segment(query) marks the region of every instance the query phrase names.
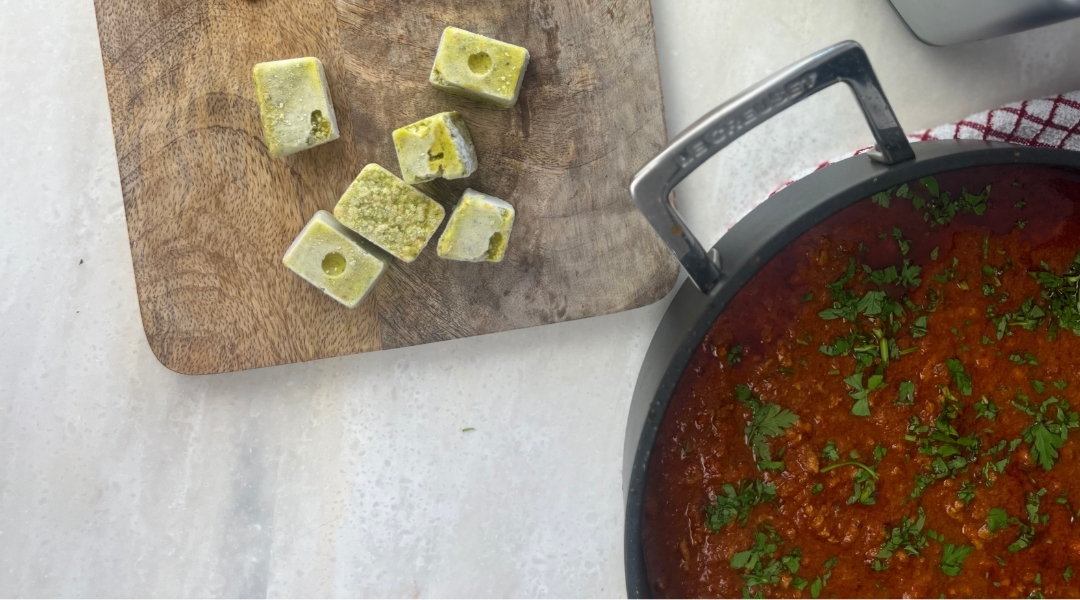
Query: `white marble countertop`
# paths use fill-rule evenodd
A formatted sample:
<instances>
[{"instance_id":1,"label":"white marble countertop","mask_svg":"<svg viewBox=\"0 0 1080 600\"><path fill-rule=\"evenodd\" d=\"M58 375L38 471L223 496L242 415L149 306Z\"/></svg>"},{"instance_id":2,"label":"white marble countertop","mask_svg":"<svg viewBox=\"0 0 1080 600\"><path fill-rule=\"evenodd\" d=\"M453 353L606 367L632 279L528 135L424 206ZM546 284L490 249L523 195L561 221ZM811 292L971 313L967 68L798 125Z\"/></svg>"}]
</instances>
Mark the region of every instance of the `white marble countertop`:
<instances>
[{"instance_id":1,"label":"white marble countertop","mask_svg":"<svg viewBox=\"0 0 1080 600\"><path fill-rule=\"evenodd\" d=\"M0 197L5 207L0 236L0 596L622 596L621 470L625 415L640 362L666 303L618 315L432 345L219 376L189 378L167 371L153 358L141 330L92 2L0 0ZM904 126L911 131L1013 100L1080 88L1080 21L949 49L926 47L913 38L885 0L838 0L822 4L791 0L653 0L669 130L676 133L708 109L776 69L832 43L851 38L863 43ZM790 174L872 140L848 91L839 87L824 92L744 137L679 189L684 210L695 231L710 241Z\"/></svg>"}]
</instances>

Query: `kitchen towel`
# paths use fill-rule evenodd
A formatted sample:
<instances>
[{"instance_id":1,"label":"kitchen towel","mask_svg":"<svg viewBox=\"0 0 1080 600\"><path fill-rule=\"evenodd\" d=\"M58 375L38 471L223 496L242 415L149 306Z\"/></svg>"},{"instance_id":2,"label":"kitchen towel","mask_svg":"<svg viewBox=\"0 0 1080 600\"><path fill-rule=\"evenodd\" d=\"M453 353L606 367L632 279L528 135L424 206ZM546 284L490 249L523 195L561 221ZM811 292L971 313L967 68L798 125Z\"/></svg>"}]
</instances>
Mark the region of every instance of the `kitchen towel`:
<instances>
[{"instance_id":1,"label":"kitchen towel","mask_svg":"<svg viewBox=\"0 0 1080 600\"><path fill-rule=\"evenodd\" d=\"M1051 97L1012 103L994 109L971 115L959 121L908 134L909 142L948 139L970 139L1008 142L1020 145L1046 147L1080 151L1080 90ZM799 174L776 189L773 194L805 176L830 164L872 150L870 146L820 164Z\"/></svg>"}]
</instances>

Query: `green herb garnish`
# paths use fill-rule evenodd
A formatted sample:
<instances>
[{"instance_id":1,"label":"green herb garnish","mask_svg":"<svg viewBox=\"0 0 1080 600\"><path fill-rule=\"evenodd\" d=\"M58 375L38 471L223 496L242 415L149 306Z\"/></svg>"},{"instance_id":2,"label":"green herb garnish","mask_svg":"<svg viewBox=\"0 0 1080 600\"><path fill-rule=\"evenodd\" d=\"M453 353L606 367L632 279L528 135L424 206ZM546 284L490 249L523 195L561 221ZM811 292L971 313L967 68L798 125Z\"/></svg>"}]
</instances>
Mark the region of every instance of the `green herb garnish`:
<instances>
[{"instance_id":1,"label":"green herb garnish","mask_svg":"<svg viewBox=\"0 0 1080 600\"><path fill-rule=\"evenodd\" d=\"M766 585L776 585L785 571L793 575L799 571L801 559L801 552L797 547L785 554L779 554L783 543L776 531L769 525L761 523L754 535L756 540L750 549L736 553L730 561L730 567L740 571L744 582L742 590L743 596L749 598L762 596L763 592L760 587Z\"/></svg>"},{"instance_id":2,"label":"green herb garnish","mask_svg":"<svg viewBox=\"0 0 1080 600\"><path fill-rule=\"evenodd\" d=\"M821 592L831 577L832 571L838 563L839 561L838 557L832 557L823 563L823 574L815 579L810 588L812 598L818 599Z\"/></svg>"},{"instance_id":3,"label":"green herb garnish","mask_svg":"<svg viewBox=\"0 0 1080 600\"><path fill-rule=\"evenodd\" d=\"M905 380L900 382L899 387L899 392L898 397L894 404L900 406L909 406L914 404L914 398L915 386L912 381Z\"/></svg>"},{"instance_id":4,"label":"green herb garnish","mask_svg":"<svg viewBox=\"0 0 1080 600\"><path fill-rule=\"evenodd\" d=\"M856 401L851 410L853 415L866 417L870 416L869 393L886 385L882 375L876 374L870 376L865 386L863 384L863 376L860 371L844 379L845 383L853 389L849 394Z\"/></svg>"},{"instance_id":5,"label":"green herb garnish","mask_svg":"<svg viewBox=\"0 0 1080 600\"><path fill-rule=\"evenodd\" d=\"M744 430L747 442L753 451L759 470L783 470L785 466L783 461L774 461L768 442L769 439L780 435L798 421L798 416L790 411L774 404L765 403L746 386L741 384L736 386L736 399L753 412L751 421Z\"/></svg>"},{"instance_id":6,"label":"green herb garnish","mask_svg":"<svg viewBox=\"0 0 1080 600\"><path fill-rule=\"evenodd\" d=\"M951 543L946 543L943 549L943 554L940 568L942 572L951 577L958 576L962 570L963 563L974 550L973 546L956 546Z\"/></svg>"},{"instance_id":7,"label":"green herb garnish","mask_svg":"<svg viewBox=\"0 0 1080 600\"><path fill-rule=\"evenodd\" d=\"M965 371L962 363L956 358L950 358L946 360L946 365L952 376L953 380L961 394L967 396L971 395L972 391L972 383L970 375Z\"/></svg>"},{"instance_id":8,"label":"green herb garnish","mask_svg":"<svg viewBox=\"0 0 1080 600\"><path fill-rule=\"evenodd\" d=\"M1049 519L1049 514L1039 514L1042 497L1046 495L1047 491L1044 487L1036 492L1028 492L1027 499L1025 507L1027 512L1028 520L1032 525L1046 525Z\"/></svg>"},{"instance_id":9,"label":"green herb garnish","mask_svg":"<svg viewBox=\"0 0 1080 600\"><path fill-rule=\"evenodd\" d=\"M1078 254L1063 274L1059 275L1050 272L1049 267L1046 263L1042 263L1044 271L1038 272L1030 272L1043 289L1042 296L1048 303L1048 310L1055 320L1049 333L1054 336L1058 328L1071 331L1076 335L1080 335L1080 254Z\"/></svg>"},{"instance_id":10,"label":"green herb garnish","mask_svg":"<svg viewBox=\"0 0 1080 600\"><path fill-rule=\"evenodd\" d=\"M728 482L722 485L722 494L717 494L713 503L705 506L706 516L706 525L711 532L716 532L733 521L738 520L741 526L745 526L751 510L760 504L776 501L776 493L775 486L770 483L766 483L759 479L740 481L738 488Z\"/></svg>"},{"instance_id":11,"label":"green herb garnish","mask_svg":"<svg viewBox=\"0 0 1080 600\"><path fill-rule=\"evenodd\" d=\"M987 527L991 534L993 534L1004 529L1008 526L1009 518L1006 511L1000 508L994 508L989 510L987 520Z\"/></svg>"},{"instance_id":12,"label":"green herb garnish","mask_svg":"<svg viewBox=\"0 0 1080 600\"><path fill-rule=\"evenodd\" d=\"M911 331L911 336L914 338L920 338L928 334L927 323L928 319L926 315L923 315L916 318L910 327Z\"/></svg>"},{"instance_id":13,"label":"green herb garnish","mask_svg":"<svg viewBox=\"0 0 1080 600\"><path fill-rule=\"evenodd\" d=\"M991 421L995 421L997 415L1000 410L999 406L983 396L980 401L973 404L977 417L986 419Z\"/></svg>"},{"instance_id":14,"label":"green herb garnish","mask_svg":"<svg viewBox=\"0 0 1080 600\"><path fill-rule=\"evenodd\" d=\"M1027 398L1018 395L1018 401L1013 401L1012 405L1023 412L1035 417L1035 422L1022 432L1022 438L1029 444L1032 458L1047 471L1052 469L1058 457L1058 451L1064 444L1068 437L1069 430L1080 426L1080 414L1070 410L1069 405L1054 397L1049 398L1042 403L1037 410L1023 403ZM1048 415L1051 408L1055 409L1053 417Z\"/></svg>"},{"instance_id":15,"label":"green herb garnish","mask_svg":"<svg viewBox=\"0 0 1080 600\"><path fill-rule=\"evenodd\" d=\"M875 559L871 564L871 568L876 571L882 571L889 567L888 561L896 551L903 550L906 554L918 557L922 549L926 547L929 543L926 536L922 531L926 518L925 512L922 507L917 508L918 519L912 520L906 515L902 516L900 524L889 531L889 538L879 552L875 555Z\"/></svg>"},{"instance_id":16,"label":"green herb garnish","mask_svg":"<svg viewBox=\"0 0 1080 600\"><path fill-rule=\"evenodd\" d=\"M892 234L893 237L897 242L902 255L907 255L910 249L911 241L904 239L900 230L898 227L894 227Z\"/></svg>"},{"instance_id":17,"label":"green herb garnish","mask_svg":"<svg viewBox=\"0 0 1080 600\"><path fill-rule=\"evenodd\" d=\"M1023 365L1038 366L1038 361L1036 357L1029 352L1017 352L1009 355L1009 360L1019 365Z\"/></svg>"},{"instance_id":18,"label":"green herb garnish","mask_svg":"<svg viewBox=\"0 0 1080 600\"><path fill-rule=\"evenodd\" d=\"M1033 527L1014 518L1010 518L1009 522L1018 526L1020 529L1017 539L1006 548L1011 553L1015 553L1025 548L1029 547L1034 540L1035 534Z\"/></svg>"},{"instance_id":19,"label":"green herb garnish","mask_svg":"<svg viewBox=\"0 0 1080 600\"><path fill-rule=\"evenodd\" d=\"M839 460L840 458L837 448L834 442L830 440L826 443L821 452L821 457L824 459L834 461Z\"/></svg>"},{"instance_id":20,"label":"green herb garnish","mask_svg":"<svg viewBox=\"0 0 1080 600\"><path fill-rule=\"evenodd\" d=\"M846 502L850 505L857 502L866 505L872 505L876 503L876 482L879 477L876 468L884 457L887 450L884 446L878 445L874 450L875 464L870 466L856 460L851 460L830 465L824 468L820 469L819 473L825 473L838 468L850 466L857 468L853 477L853 492ZM852 451L852 459L858 458L858 452Z\"/></svg>"},{"instance_id":21,"label":"green herb garnish","mask_svg":"<svg viewBox=\"0 0 1080 600\"><path fill-rule=\"evenodd\" d=\"M975 497L976 493L976 487L974 483L968 481L963 483L958 493L958 499L962 501L966 507Z\"/></svg>"}]
</instances>

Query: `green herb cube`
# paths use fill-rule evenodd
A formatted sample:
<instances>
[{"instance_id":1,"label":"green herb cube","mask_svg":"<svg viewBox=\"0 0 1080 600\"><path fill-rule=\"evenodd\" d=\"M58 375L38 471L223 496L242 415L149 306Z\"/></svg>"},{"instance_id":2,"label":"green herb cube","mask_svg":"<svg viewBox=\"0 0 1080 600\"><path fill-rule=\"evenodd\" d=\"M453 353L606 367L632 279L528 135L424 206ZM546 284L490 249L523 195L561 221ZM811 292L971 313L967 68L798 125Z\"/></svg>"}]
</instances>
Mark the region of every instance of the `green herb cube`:
<instances>
[{"instance_id":1,"label":"green herb cube","mask_svg":"<svg viewBox=\"0 0 1080 600\"><path fill-rule=\"evenodd\" d=\"M377 164L368 164L342 196L334 210L334 215L341 223L396 257L406 262L412 262L422 251L445 217L445 209L432 199L411 187Z\"/></svg>"},{"instance_id":2,"label":"green herb cube","mask_svg":"<svg viewBox=\"0 0 1080 600\"><path fill-rule=\"evenodd\" d=\"M338 139L339 131L322 63L316 58L308 57L255 64L253 76L263 128L269 152L274 157L282 157Z\"/></svg>"},{"instance_id":3,"label":"green herb cube","mask_svg":"<svg viewBox=\"0 0 1080 600\"><path fill-rule=\"evenodd\" d=\"M430 84L443 91L487 102L503 108L511 108L517 101L530 57L527 49L453 27L447 27L443 33L429 79Z\"/></svg>"},{"instance_id":4,"label":"green herb cube","mask_svg":"<svg viewBox=\"0 0 1080 600\"><path fill-rule=\"evenodd\" d=\"M409 184L418 184L441 177L448 180L468 177L476 171L478 162L469 131L464 120L457 112L444 112L393 131L393 137L403 181Z\"/></svg>"},{"instance_id":5,"label":"green herb cube","mask_svg":"<svg viewBox=\"0 0 1080 600\"><path fill-rule=\"evenodd\" d=\"M515 216L514 207L507 202L468 188L455 208L439 241L437 249L439 257L451 260L475 262L487 261L492 262L499 262L503 259L509 239Z\"/></svg>"},{"instance_id":6,"label":"green herb cube","mask_svg":"<svg viewBox=\"0 0 1080 600\"><path fill-rule=\"evenodd\" d=\"M340 224L327 211L318 211L307 224L287 250L283 258L284 265L334 299L349 308L357 306L375 286L385 271L389 261L388 256Z\"/></svg>"}]
</instances>

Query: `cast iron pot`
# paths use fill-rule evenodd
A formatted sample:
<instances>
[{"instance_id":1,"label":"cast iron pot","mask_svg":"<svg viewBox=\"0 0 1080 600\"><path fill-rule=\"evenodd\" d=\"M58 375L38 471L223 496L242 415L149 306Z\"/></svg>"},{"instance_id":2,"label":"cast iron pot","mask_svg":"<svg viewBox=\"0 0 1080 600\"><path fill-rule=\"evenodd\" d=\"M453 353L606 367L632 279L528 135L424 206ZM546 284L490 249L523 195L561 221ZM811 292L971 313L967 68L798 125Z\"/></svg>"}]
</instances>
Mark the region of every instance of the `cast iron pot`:
<instances>
[{"instance_id":1,"label":"cast iron pot","mask_svg":"<svg viewBox=\"0 0 1080 600\"><path fill-rule=\"evenodd\" d=\"M863 48L854 41L834 45L777 73L710 112L678 136L636 175L630 187L634 201L681 263L689 277L677 293L654 335L639 375L631 405L624 451L625 535L626 591L631 598L652 597L643 552L641 532L646 475L658 432L675 389L691 357L721 312L761 267L797 237L836 212L875 193L924 176L978 166L1023 164L1080 169L1080 152L1019 146L997 142L946 140L909 144L874 74ZM851 87L877 142L873 151L835 163L808 176L770 197L736 224L708 252L688 230L670 199L673 188L707 159L756 125L816 92L842 80Z\"/></svg>"}]
</instances>

